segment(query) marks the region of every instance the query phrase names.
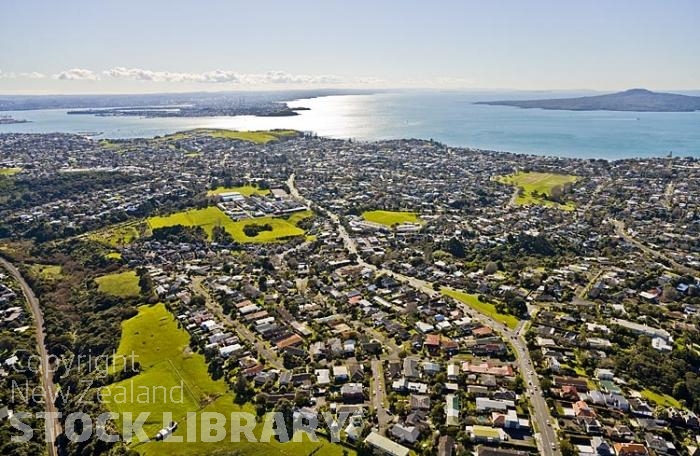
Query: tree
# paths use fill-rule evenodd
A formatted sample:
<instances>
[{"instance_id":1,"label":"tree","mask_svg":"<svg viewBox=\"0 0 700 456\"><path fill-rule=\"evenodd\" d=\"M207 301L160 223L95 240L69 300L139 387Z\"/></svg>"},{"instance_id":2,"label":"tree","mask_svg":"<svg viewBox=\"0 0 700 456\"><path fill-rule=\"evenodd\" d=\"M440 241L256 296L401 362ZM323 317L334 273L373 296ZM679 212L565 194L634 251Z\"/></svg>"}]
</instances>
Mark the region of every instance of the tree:
<instances>
[{"instance_id":1,"label":"tree","mask_svg":"<svg viewBox=\"0 0 700 456\"><path fill-rule=\"evenodd\" d=\"M457 258L465 258L466 254L465 249L462 243L455 236L447 242L446 249L450 254Z\"/></svg>"},{"instance_id":2,"label":"tree","mask_svg":"<svg viewBox=\"0 0 700 456\"><path fill-rule=\"evenodd\" d=\"M286 399L281 399L276 405L274 410L282 414L284 421L286 429L286 434L288 439L291 439L293 434L293 415L294 405L290 400ZM282 430L278 430L278 439L279 437L279 432Z\"/></svg>"},{"instance_id":3,"label":"tree","mask_svg":"<svg viewBox=\"0 0 700 456\"><path fill-rule=\"evenodd\" d=\"M236 402L246 402L253 392L253 390L247 379L244 374L239 374L237 378L234 386L234 390L236 394Z\"/></svg>"},{"instance_id":4,"label":"tree","mask_svg":"<svg viewBox=\"0 0 700 456\"><path fill-rule=\"evenodd\" d=\"M675 288L670 284L666 284L663 288L663 291L661 297L661 301L665 303L671 302L676 300L678 296L678 294Z\"/></svg>"},{"instance_id":5,"label":"tree","mask_svg":"<svg viewBox=\"0 0 700 456\"><path fill-rule=\"evenodd\" d=\"M498 271L498 266L496 262L490 261L486 266L484 271L487 275L493 274Z\"/></svg>"}]
</instances>

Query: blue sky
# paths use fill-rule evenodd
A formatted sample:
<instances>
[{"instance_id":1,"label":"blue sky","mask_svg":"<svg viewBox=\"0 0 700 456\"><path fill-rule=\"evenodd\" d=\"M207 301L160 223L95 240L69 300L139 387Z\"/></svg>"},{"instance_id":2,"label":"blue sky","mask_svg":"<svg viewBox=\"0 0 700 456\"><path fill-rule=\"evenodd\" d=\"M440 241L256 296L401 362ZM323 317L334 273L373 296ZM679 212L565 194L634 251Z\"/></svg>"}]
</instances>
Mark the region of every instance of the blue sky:
<instances>
[{"instance_id":1,"label":"blue sky","mask_svg":"<svg viewBox=\"0 0 700 456\"><path fill-rule=\"evenodd\" d=\"M73 93L305 88L310 87L400 87L615 90L636 87L656 89L700 89L700 2L692 0L616 0L442 1L320 0L250 1L106 0L74 1L4 0L0 2L0 93Z\"/></svg>"}]
</instances>

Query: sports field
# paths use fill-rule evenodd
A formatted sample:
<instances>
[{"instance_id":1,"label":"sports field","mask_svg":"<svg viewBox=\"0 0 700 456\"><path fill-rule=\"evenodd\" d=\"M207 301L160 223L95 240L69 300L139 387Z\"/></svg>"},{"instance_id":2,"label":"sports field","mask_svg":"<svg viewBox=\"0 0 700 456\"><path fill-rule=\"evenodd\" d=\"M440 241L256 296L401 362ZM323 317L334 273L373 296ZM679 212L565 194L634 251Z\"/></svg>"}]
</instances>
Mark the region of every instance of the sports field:
<instances>
[{"instance_id":1,"label":"sports field","mask_svg":"<svg viewBox=\"0 0 700 456\"><path fill-rule=\"evenodd\" d=\"M423 223L416 213L407 211L392 211L376 210L374 211L367 211L362 213L363 218L368 221L385 225L390 227L398 224L407 223Z\"/></svg>"},{"instance_id":2,"label":"sports field","mask_svg":"<svg viewBox=\"0 0 700 456\"><path fill-rule=\"evenodd\" d=\"M560 204L542 197L533 195L533 191L539 194L551 196L554 187L576 182L579 178L578 176L562 174L531 172L518 172L518 173L505 176L500 176L495 179L499 182L524 189L516 198L515 203L519 205L537 204L560 208L566 210L573 210L575 207L573 203Z\"/></svg>"},{"instance_id":3,"label":"sports field","mask_svg":"<svg viewBox=\"0 0 700 456\"><path fill-rule=\"evenodd\" d=\"M157 442L139 443L135 440L129 447L144 455L232 454L235 450L242 455L259 455L276 454L280 455L313 454L321 456L341 456L344 448L322 440L316 443L307 441L300 443L279 443L273 439L268 443L247 442L243 435L240 443L231 442L231 413L240 412L255 413L252 404L237 405L223 380L211 380L204 357L200 354L192 352L189 347L189 336L184 329L179 328L175 319L162 304L140 307L138 315L122 323L122 335L113 369L120 369L133 358L140 363L140 374L104 388L103 397L109 410L120 413L131 412L134 417L143 412L151 413L142 428L151 439L163 426L163 412L170 412L179 425L173 437L182 437L185 442ZM219 412L227 417L225 438L218 442L201 442L203 432L209 432L210 428L202 425L201 412ZM187 441L187 412L196 413L197 433L195 442ZM262 431L262 424L258 423L253 433L259 438ZM153 400L138 400L140 394L142 399L146 399L146 391L152 392L148 398ZM116 422L121 429L121 420Z\"/></svg>"},{"instance_id":4,"label":"sports field","mask_svg":"<svg viewBox=\"0 0 700 456\"><path fill-rule=\"evenodd\" d=\"M139 279L135 271L130 270L125 272L107 275L96 278L95 281L98 285L98 291L118 297L132 297L140 295Z\"/></svg>"},{"instance_id":5,"label":"sports field","mask_svg":"<svg viewBox=\"0 0 700 456\"><path fill-rule=\"evenodd\" d=\"M217 195L223 193L233 192L237 192L244 196L259 195L266 195L270 193L270 189L259 189L258 187L251 185L246 185L238 187L224 187L220 186L213 190L208 191L207 195Z\"/></svg>"},{"instance_id":6,"label":"sports field","mask_svg":"<svg viewBox=\"0 0 700 456\"><path fill-rule=\"evenodd\" d=\"M241 140L251 142L257 144L265 144L269 142L277 140L282 137L289 136L293 136L298 133L293 130L280 130L258 131L238 131L222 129L197 129L189 131L181 132L165 136L160 140L180 140L188 138L195 135L204 135L215 138L220 138Z\"/></svg>"},{"instance_id":7,"label":"sports field","mask_svg":"<svg viewBox=\"0 0 700 456\"><path fill-rule=\"evenodd\" d=\"M217 207L208 207L204 209L196 209L177 213L163 217L152 217L147 220L151 229L176 225L191 226L201 226L211 239L214 226L222 226L237 242L246 243L272 242L295 236L303 236L306 232L295 225L299 221L312 215L311 211L305 211L293 214L287 219L279 217L264 217L234 221L229 218L226 214ZM263 225L268 224L272 227L272 231L264 231L253 237L247 236L244 232L245 226L251 224Z\"/></svg>"},{"instance_id":8,"label":"sports field","mask_svg":"<svg viewBox=\"0 0 700 456\"><path fill-rule=\"evenodd\" d=\"M519 322L518 318L512 315L502 314L498 312L493 304L482 302L477 295L470 294L444 287L440 290L443 295L451 297L467 305L477 311L495 320L504 324L512 329L516 328Z\"/></svg>"}]
</instances>

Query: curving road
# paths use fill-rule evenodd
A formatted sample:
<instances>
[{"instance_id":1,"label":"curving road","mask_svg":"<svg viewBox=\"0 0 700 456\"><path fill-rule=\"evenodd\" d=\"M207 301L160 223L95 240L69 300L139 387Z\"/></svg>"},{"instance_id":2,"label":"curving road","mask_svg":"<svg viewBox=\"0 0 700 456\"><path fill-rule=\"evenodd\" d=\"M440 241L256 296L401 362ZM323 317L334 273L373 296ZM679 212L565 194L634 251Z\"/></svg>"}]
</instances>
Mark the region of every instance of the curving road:
<instances>
[{"instance_id":1,"label":"curving road","mask_svg":"<svg viewBox=\"0 0 700 456\"><path fill-rule=\"evenodd\" d=\"M457 301L463 312L483 324L489 326L511 344L514 350L518 367L526 383L527 391L532 407L532 417L538 428L535 437L539 454L553 456L561 456L557 433L552 426L553 420L547 405L524 338L525 325L522 321L515 330L512 330L504 325L476 311L467 305ZM348 252L352 254L357 254L357 245L340 221L339 216L323 208L300 195L294 184L294 173L286 181L291 195L325 214L333 221ZM433 288L432 283L413 277L406 276L365 262L358 254L357 261L360 265L391 276L400 281L433 297L441 294Z\"/></svg>"},{"instance_id":2,"label":"curving road","mask_svg":"<svg viewBox=\"0 0 700 456\"><path fill-rule=\"evenodd\" d=\"M614 226L617 235L621 237L647 254L653 257L667 262L679 272L695 276L700 276L700 271L685 265L683 265L668 257L662 253L647 246L635 238L627 231L625 223L622 221L614 219L610 219Z\"/></svg>"},{"instance_id":3,"label":"curving road","mask_svg":"<svg viewBox=\"0 0 700 456\"><path fill-rule=\"evenodd\" d=\"M55 386L53 382L52 373L45 344L45 332L43 314L40 308L38 300L33 291L26 282L20 272L13 264L1 257L0 258L0 266L4 267L15 279L19 284L33 316L35 327L35 334L37 351L41 359L41 381L43 389L45 406L45 412L54 414L51 422L46 421L46 438L49 456L57 456L56 440L57 436L62 432L60 423L57 416L57 411L54 403L55 393Z\"/></svg>"}]
</instances>

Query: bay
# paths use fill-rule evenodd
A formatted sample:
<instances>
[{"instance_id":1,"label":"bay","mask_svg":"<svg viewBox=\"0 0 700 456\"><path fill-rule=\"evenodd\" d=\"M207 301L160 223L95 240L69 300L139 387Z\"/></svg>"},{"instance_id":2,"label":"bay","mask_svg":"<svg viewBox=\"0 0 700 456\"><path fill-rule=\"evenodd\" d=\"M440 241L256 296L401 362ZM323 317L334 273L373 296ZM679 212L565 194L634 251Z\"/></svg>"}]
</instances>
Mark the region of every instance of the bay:
<instances>
[{"instance_id":1,"label":"bay","mask_svg":"<svg viewBox=\"0 0 700 456\"><path fill-rule=\"evenodd\" d=\"M673 155L700 157L700 112L683 113L550 111L537 109L523 109L505 106L477 105L473 102L500 99L533 98L533 93L468 91L401 91L361 95L341 95L289 101L289 106L311 108L294 117L256 117L252 116L179 118L102 117L87 115L68 115L65 110L42 110L7 112L1 114L32 121L24 124L0 125L0 132L46 133L51 132L94 133L96 138L118 138L151 137L194 128L224 128L240 130L295 129L333 138L349 138L362 141L407 138L433 139L449 145L520 153L569 157L614 159Z\"/></svg>"}]
</instances>

